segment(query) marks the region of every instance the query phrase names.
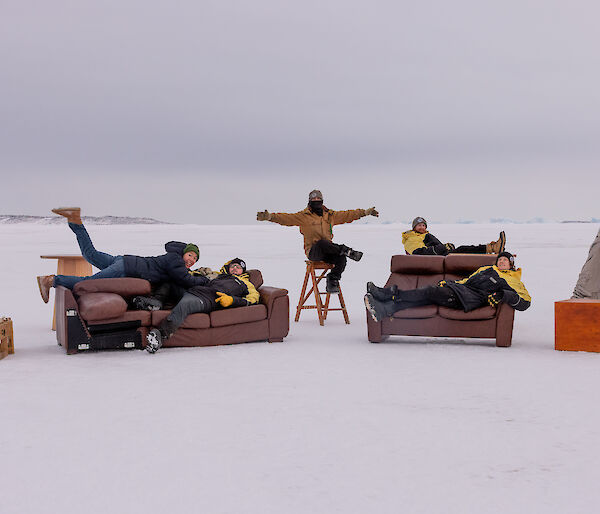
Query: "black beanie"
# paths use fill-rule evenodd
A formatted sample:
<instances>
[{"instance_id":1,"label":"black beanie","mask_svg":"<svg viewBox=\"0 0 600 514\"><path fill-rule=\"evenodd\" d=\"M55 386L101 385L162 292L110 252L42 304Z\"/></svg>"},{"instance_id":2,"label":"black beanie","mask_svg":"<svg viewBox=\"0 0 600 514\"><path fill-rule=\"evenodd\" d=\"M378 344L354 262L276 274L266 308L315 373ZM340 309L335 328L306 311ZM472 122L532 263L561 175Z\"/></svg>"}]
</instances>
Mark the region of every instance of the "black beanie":
<instances>
[{"instance_id":1,"label":"black beanie","mask_svg":"<svg viewBox=\"0 0 600 514\"><path fill-rule=\"evenodd\" d=\"M498 253L496 260L496 265L497 265L499 258L504 257L508 258L509 262L510 260L511 269L514 269L514 264L515 260L514 255L509 252L505 251Z\"/></svg>"},{"instance_id":2,"label":"black beanie","mask_svg":"<svg viewBox=\"0 0 600 514\"><path fill-rule=\"evenodd\" d=\"M229 272L229 268L231 264L235 263L239 264L242 268L243 272L246 272L246 264L242 259L238 258L234 258L227 263L227 272Z\"/></svg>"}]
</instances>

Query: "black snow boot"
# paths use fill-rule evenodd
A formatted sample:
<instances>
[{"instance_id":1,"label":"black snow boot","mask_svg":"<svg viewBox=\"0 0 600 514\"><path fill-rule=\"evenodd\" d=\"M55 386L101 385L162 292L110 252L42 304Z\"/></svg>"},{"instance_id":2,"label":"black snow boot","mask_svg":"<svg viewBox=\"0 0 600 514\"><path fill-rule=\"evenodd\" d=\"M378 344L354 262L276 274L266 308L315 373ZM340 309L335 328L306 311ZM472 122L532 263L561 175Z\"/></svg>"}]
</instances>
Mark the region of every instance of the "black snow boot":
<instances>
[{"instance_id":1,"label":"black snow boot","mask_svg":"<svg viewBox=\"0 0 600 514\"><path fill-rule=\"evenodd\" d=\"M370 293L376 300L385 302L386 301L397 301L398 289L397 284L387 288L382 288L378 287L372 282L368 282L366 287L367 289L367 293Z\"/></svg>"},{"instance_id":2,"label":"black snow boot","mask_svg":"<svg viewBox=\"0 0 600 514\"><path fill-rule=\"evenodd\" d=\"M143 310L152 311L161 310L163 305L161 301L157 299L151 297L141 296L137 296L132 299L133 306L137 310Z\"/></svg>"},{"instance_id":3,"label":"black snow boot","mask_svg":"<svg viewBox=\"0 0 600 514\"><path fill-rule=\"evenodd\" d=\"M392 316L395 311L393 302L383 302L376 300L372 294L368 293L364 297L364 302L367 309L371 316L374 321L379 322L385 318Z\"/></svg>"},{"instance_id":4,"label":"black snow boot","mask_svg":"<svg viewBox=\"0 0 600 514\"><path fill-rule=\"evenodd\" d=\"M149 353L156 353L162 345L162 336L160 330L153 327L148 333L146 337L146 350Z\"/></svg>"},{"instance_id":5,"label":"black snow boot","mask_svg":"<svg viewBox=\"0 0 600 514\"><path fill-rule=\"evenodd\" d=\"M340 245L342 246L342 254L355 261L360 261L363 255L363 252L357 251L344 245Z\"/></svg>"},{"instance_id":6,"label":"black snow boot","mask_svg":"<svg viewBox=\"0 0 600 514\"><path fill-rule=\"evenodd\" d=\"M328 274L326 278L326 292L332 294L336 294L340 292L339 281L337 278L331 276L331 274Z\"/></svg>"}]
</instances>

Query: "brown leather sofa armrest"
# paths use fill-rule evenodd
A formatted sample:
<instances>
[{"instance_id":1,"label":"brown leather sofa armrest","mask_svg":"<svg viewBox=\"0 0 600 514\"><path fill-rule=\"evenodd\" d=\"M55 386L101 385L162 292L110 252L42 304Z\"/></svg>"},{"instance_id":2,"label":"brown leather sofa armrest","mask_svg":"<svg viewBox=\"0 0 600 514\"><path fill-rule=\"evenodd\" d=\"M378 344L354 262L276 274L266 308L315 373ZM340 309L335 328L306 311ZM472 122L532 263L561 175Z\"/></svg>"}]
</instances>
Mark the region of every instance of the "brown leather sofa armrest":
<instances>
[{"instance_id":1,"label":"brown leather sofa armrest","mask_svg":"<svg viewBox=\"0 0 600 514\"><path fill-rule=\"evenodd\" d=\"M497 308L496 323L496 345L500 347L510 347L512 343L512 338L513 326L515 310L510 306L502 302Z\"/></svg>"},{"instance_id":2,"label":"brown leather sofa armrest","mask_svg":"<svg viewBox=\"0 0 600 514\"><path fill-rule=\"evenodd\" d=\"M55 303L56 325L56 335L58 343L66 348L67 344L67 325L66 314L67 310L75 310L78 315L79 313L78 305L71 290L62 286L57 286L55 289Z\"/></svg>"},{"instance_id":3,"label":"brown leather sofa armrest","mask_svg":"<svg viewBox=\"0 0 600 514\"><path fill-rule=\"evenodd\" d=\"M273 303L275 299L280 297L284 297L288 295L288 290L282 288L278 288L269 286L261 286L258 290L260 297L260 303L265 304L267 308L267 317L270 319L273 308Z\"/></svg>"}]
</instances>

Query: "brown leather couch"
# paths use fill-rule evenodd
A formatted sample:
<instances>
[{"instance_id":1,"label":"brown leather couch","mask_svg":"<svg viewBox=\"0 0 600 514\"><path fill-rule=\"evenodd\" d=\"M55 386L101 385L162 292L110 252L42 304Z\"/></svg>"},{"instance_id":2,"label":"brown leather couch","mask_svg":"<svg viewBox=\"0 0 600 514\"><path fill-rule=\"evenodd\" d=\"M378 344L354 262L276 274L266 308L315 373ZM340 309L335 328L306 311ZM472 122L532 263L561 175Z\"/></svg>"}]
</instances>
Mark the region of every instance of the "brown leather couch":
<instances>
[{"instance_id":1,"label":"brown leather couch","mask_svg":"<svg viewBox=\"0 0 600 514\"><path fill-rule=\"evenodd\" d=\"M511 346L514 315L514 309L503 303L497 308L487 306L468 312L431 305L398 311L390 318L375 323L367 311L368 339L375 344L381 342L391 335L456 337L461 338L495 338L496 346L507 347ZM447 256L394 255L391 260L391 273L385 287L395 285L405 290L435 285L442 280L456 280L466 277L480 267L495 264L496 255L451 254Z\"/></svg>"},{"instance_id":2,"label":"brown leather couch","mask_svg":"<svg viewBox=\"0 0 600 514\"><path fill-rule=\"evenodd\" d=\"M55 299L58 343L63 346L68 354L87 350L144 348L146 344L145 336L152 327L157 327L170 311L141 311L128 309L129 301L133 296L150 294L151 288L149 281L135 278L116 278L112 279L99 279L79 282L72 291L61 286L57 287ZM164 342L164 347L205 346L261 341L282 342L289 332L289 299L287 290L263 285L262 273L258 270L249 270L250 279L260 294L260 304L244 307L219 310L207 314L199 313L188 316L180 329L170 338Z\"/></svg>"}]
</instances>

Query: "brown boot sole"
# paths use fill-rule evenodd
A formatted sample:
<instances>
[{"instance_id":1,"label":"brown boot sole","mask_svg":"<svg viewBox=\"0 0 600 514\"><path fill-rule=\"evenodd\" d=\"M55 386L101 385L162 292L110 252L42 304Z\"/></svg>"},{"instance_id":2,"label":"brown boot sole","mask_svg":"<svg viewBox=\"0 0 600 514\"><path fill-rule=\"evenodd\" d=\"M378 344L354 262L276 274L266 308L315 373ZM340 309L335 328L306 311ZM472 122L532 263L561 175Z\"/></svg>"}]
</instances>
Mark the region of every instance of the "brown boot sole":
<instances>
[{"instance_id":1,"label":"brown boot sole","mask_svg":"<svg viewBox=\"0 0 600 514\"><path fill-rule=\"evenodd\" d=\"M45 304L49 302L49 288L44 288L43 284L42 286L42 280L46 277L42 276L37 276L37 281L40 293L41 296Z\"/></svg>"},{"instance_id":2,"label":"brown boot sole","mask_svg":"<svg viewBox=\"0 0 600 514\"><path fill-rule=\"evenodd\" d=\"M76 215L80 215L81 209L80 207L58 207L60 208L55 208L51 209L51 212L63 216Z\"/></svg>"}]
</instances>

